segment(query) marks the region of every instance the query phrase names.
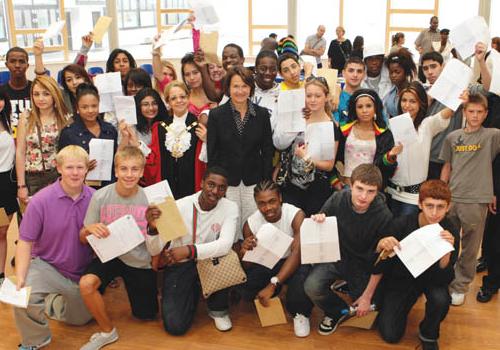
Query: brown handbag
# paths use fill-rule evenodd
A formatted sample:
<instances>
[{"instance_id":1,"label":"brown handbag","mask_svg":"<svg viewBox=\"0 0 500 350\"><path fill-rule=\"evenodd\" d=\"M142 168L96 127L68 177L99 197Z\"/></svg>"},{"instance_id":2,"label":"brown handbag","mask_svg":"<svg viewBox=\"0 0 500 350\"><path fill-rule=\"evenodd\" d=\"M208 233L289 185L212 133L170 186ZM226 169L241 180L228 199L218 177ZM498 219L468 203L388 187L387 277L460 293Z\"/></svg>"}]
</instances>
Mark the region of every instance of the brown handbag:
<instances>
[{"instance_id":1,"label":"brown handbag","mask_svg":"<svg viewBox=\"0 0 500 350\"><path fill-rule=\"evenodd\" d=\"M214 258L210 258L201 260L197 260L197 267L198 273L203 295L206 299L212 294L223 289L246 282L247 277L241 265L237 254L234 250L230 249L229 253L225 256ZM197 215L197 210L193 203L193 245L196 241Z\"/></svg>"}]
</instances>

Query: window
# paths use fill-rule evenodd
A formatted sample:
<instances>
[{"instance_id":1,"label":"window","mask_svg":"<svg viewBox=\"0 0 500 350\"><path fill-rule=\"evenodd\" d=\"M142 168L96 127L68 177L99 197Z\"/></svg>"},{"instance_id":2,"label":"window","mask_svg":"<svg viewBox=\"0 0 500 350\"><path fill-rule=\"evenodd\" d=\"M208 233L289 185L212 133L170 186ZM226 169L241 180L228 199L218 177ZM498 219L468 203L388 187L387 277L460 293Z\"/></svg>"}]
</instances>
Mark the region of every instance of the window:
<instances>
[{"instance_id":1,"label":"window","mask_svg":"<svg viewBox=\"0 0 500 350\"><path fill-rule=\"evenodd\" d=\"M4 1L2 0L0 0L0 42L4 42L8 41L7 33L6 28L6 19L4 7Z\"/></svg>"},{"instance_id":2,"label":"window","mask_svg":"<svg viewBox=\"0 0 500 350\"><path fill-rule=\"evenodd\" d=\"M156 4L156 0L118 0L117 4L119 28L120 30L153 27L156 25L156 11L155 13Z\"/></svg>"}]
</instances>

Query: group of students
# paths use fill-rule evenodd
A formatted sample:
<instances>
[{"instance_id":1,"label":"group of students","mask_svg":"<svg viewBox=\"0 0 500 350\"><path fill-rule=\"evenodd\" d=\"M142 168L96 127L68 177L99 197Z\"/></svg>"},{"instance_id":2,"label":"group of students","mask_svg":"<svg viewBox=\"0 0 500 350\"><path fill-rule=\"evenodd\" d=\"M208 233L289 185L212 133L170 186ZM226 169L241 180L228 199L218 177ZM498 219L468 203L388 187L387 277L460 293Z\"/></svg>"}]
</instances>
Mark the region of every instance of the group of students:
<instances>
[{"instance_id":1,"label":"group of students","mask_svg":"<svg viewBox=\"0 0 500 350\"><path fill-rule=\"evenodd\" d=\"M243 50L236 43L224 46L221 64L207 62L199 44L199 33L193 28L194 52L181 58L181 82L171 64L162 64L160 48L152 51L155 91L148 73L137 67L133 56L118 48L111 53L106 66L108 72L120 72L124 94L135 98L138 125L128 125L115 113L99 114L100 93L83 67L93 38L85 35L76 63L63 68L61 87L45 73L42 42L34 44L36 79L27 81L28 53L20 48L11 48L5 57L12 77L0 90L0 205L10 217L18 210L18 201L28 206L21 220L15 262L18 288L32 286L28 309L15 308L15 321L22 338L20 349L39 349L52 341L47 317L82 326L94 318L100 328L81 349L98 349L119 339L117 331L108 315L102 294L114 278L122 276L134 317L143 320L155 319L159 309L156 273L163 270L160 306L164 329L173 336L186 333L192 324L201 291L195 261L224 256L233 248L242 256L257 245L256 235L262 225L270 223L294 239L291 247L274 268L244 263L248 281L233 289L248 301L257 297L264 306L287 284L286 309L294 319L294 333L301 338L310 334L310 312L315 305L325 313L317 331L328 336L350 315L349 306L355 307L357 316L364 316L375 306L379 310L378 327L384 340L397 343L404 334L408 313L422 293L427 299L425 316L419 327L419 337L424 349L438 349L439 327L451 304L461 306L475 273L475 264L489 208L493 215L496 210L492 162L500 152L500 130L482 127L488 113L490 72L485 62L485 44L477 43L475 55L481 70L482 84L473 84L462 95L463 105L455 112L429 97L423 84L415 80L416 66L405 48L386 56L376 49L360 57L348 57L342 72L346 84L337 99L332 99L333 89L324 78L312 76L312 64L302 63L293 52L260 51L253 69L245 68ZM401 240L418 228L438 222L443 228L442 237L456 248L415 279L397 257L375 263L380 252L391 253ZM304 132L290 132L279 118L278 101L281 90L305 89L305 126L321 123L334 131L334 153L323 160L309 155ZM337 216L341 260L334 263L300 264L300 227L306 216L321 224L327 216ZM125 215L134 217L146 241L124 255L102 264L87 243L89 234L101 239L109 236L108 224ZM143 187L167 180L189 233L170 242L162 242L155 224L162 210L148 203ZM89 142L94 138L114 140L115 150L112 181L86 186L85 176L97 163L88 157ZM207 297L208 311L219 331L230 331L228 288ZM408 112L419 135L412 145L396 144L386 121L392 117ZM443 57L436 51L422 56L422 71L431 86L443 70ZM481 288L477 298L487 302L498 289L500 279L491 274ZM330 289L340 279L347 282L351 306ZM5 266L7 226L0 228L0 266ZM488 119L488 125L497 126L495 115ZM491 214L493 228L498 220ZM275 82L279 72L283 82Z\"/></svg>"}]
</instances>

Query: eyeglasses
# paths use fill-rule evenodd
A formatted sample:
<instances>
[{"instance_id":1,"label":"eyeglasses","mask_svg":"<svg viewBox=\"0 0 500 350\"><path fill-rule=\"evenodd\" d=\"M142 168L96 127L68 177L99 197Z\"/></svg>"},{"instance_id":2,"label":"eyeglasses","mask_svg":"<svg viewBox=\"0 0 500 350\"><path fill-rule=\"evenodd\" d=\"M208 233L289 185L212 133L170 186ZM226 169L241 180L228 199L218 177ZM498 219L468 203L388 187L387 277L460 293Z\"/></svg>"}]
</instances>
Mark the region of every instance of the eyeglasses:
<instances>
[{"instance_id":1,"label":"eyeglasses","mask_svg":"<svg viewBox=\"0 0 500 350\"><path fill-rule=\"evenodd\" d=\"M169 101L180 100L184 100L188 99L188 96L187 95L183 95L175 96L175 95L171 97L170 96Z\"/></svg>"}]
</instances>

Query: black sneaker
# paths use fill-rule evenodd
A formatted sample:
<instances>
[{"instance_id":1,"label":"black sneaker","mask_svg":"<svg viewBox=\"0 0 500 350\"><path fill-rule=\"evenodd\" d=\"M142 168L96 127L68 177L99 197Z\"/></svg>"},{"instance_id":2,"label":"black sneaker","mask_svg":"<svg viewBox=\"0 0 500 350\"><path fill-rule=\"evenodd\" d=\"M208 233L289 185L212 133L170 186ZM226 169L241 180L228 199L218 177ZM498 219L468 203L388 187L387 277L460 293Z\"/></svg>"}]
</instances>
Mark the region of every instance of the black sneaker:
<instances>
[{"instance_id":1,"label":"black sneaker","mask_svg":"<svg viewBox=\"0 0 500 350\"><path fill-rule=\"evenodd\" d=\"M339 325L339 324L343 322L346 317L346 315L341 315L338 319L333 319L327 316L324 316L324 317L318 328L318 333L322 335L329 335L335 332Z\"/></svg>"},{"instance_id":2,"label":"black sneaker","mask_svg":"<svg viewBox=\"0 0 500 350\"><path fill-rule=\"evenodd\" d=\"M484 257L480 257L477 261L476 270L477 273L483 272L487 270L488 268L488 266L485 258Z\"/></svg>"},{"instance_id":3,"label":"black sneaker","mask_svg":"<svg viewBox=\"0 0 500 350\"><path fill-rule=\"evenodd\" d=\"M481 286L477 294L476 298L478 302L485 303L489 302L492 299L493 295L497 293L499 291L497 290L491 289L484 286Z\"/></svg>"}]
</instances>

